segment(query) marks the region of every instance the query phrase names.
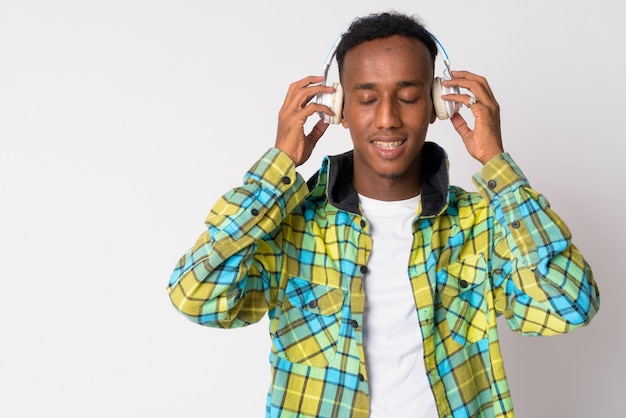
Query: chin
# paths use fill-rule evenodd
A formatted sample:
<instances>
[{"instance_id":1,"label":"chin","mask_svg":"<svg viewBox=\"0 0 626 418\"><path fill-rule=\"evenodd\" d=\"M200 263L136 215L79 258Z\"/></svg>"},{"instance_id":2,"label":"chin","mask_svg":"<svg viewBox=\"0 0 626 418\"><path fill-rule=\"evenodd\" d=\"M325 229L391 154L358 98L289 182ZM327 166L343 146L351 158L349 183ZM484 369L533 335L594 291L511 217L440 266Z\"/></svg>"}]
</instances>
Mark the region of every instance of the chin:
<instances>
[{"instance_id":1,"label":"chin","mask_svg":"<svg viewBox=\"0 0 626 418\"><path fill-rule=\"evenodd\" d=\"M401 177L406 173L402 172L390 172L392 173L385 172L381 172L383 173L378 173L379 177L383 178L384 179L392 180L397 179Z\"/></svg>"}]
</instances>

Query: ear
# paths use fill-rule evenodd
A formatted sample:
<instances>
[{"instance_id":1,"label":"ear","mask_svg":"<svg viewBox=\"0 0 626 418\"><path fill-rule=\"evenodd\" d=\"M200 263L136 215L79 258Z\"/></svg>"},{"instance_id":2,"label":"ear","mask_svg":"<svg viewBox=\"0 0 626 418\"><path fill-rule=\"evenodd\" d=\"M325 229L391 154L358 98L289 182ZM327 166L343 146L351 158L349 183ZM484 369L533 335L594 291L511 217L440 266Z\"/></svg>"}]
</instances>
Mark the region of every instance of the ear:
<instances>
[{"instance_id":1,"label":"ear","mask_svg":"<svg viewBox=\"0 0 626 418\"><path fill-rule=\"evenodd\" d=\"M431 124L432 124L436 121L437 117L435 111L434 104L432 110L431 114L430 123Z\"/></svg>"},{"instance_id":2,"label":"ear","mask_svg":"<svg viewBox=\"0 0 626 418\"><path fill-rule=\"evenodd\" d=\"M342 126L346 129L348 129L348 124L342 111L342 115L341 122Z\"/></svg>"}]
</instances>

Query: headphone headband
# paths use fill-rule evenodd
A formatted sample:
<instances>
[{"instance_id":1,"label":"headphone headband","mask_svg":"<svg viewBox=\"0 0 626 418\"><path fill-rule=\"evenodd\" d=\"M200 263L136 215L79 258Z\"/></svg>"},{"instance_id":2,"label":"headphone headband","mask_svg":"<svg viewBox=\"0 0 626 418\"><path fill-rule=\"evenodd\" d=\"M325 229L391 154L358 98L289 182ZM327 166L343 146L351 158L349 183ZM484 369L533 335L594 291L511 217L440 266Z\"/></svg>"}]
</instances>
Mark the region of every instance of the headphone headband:
<instances>
[{"instance_id":1,"label":"headphone headband","mask_svg":"<svg viewBox=\"0 0 626 418\"><path fill-rule=\"evenodd\" d=\"M344 31L338 36L332 45L328 53L324 64L323 77L323 83L326 84L327 77L329 69L331 65L333 58L335 57L338 46L342 39L344 35L347 31Z\"/></svg>"},{"instance_id":2,"label":"headphone headband","mask_svg":"<svg viewBox=\"0 0 626 418\"><path fill-rule=\"evenodd\" d=\"M443 87L441 77L435 77L433 81L432 96L434 109L436 114L439 119L447 119L460 109L460 104L450 101L445 101L440 97L445 94L459 94L459 87ZM337 124L341 122L343 101L343 89L340 83L332 83L335 88L335 93L331 94L317 94L316 103L326 105L333 111L334 115L331 117L322 112L318 112L320 117L329 123ZM337 50L340 43L347 31L347 30L339 35L332 45L328 53L324 64L323 73L323 85L328 85L328 73L332 62L336 55ZM443 73L445 79L451 79L450 62L446 51L440 41L431 33L422 26L422 28L434 41L437 47L442 51L445 68Z\"/></svg>"},{"instance_id":3,"label":"headphone headband","mask_svg":"<svg viewBox=\"0 0 626 418\"><path fill-rule=\"evenodd\" d=\"M323 71L323 84L327 84L328 74L333 59L335 58L338 47L343 37L349 30L345 30L338 36L331 46L328 53L324 64ZM444 73L445 78L452 78L451 75L450 61L447 52L440 41L432 33L422 26L422 29L430 36L444 56L442 59L445 66Z\"/></svg>"}]
</instances>

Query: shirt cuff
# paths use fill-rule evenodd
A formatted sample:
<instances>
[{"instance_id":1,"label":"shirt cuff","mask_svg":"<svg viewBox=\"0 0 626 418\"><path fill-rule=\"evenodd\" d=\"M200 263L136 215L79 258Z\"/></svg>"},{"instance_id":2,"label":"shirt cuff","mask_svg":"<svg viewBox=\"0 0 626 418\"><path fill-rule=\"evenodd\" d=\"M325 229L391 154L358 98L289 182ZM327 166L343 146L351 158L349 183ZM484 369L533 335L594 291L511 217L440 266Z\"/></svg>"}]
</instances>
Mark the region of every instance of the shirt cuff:
<instances>
[{"instance_id":1,"label":"shirt cuff","mask_svg":"<svg viewBox=\"0 0 626 418\"><path fill-rule=\"evenodd\" d=\"M274 199L279 198L283 203L282 205L285 211L283 215L289 212L308 195L308 188L305 181L300 174L296 172L296 165L288 155L277 148L270 148L263 155L251 168L246 174L245 182L248 184L253 183L258 183L261 187L257 197L261 205L271 206Z\"/></svg>"},{"instance_id":2,"label":"shirt cuff","mask_svg":"<svg viewBox=\"0 0 626 418\"><path fill-rule=\"evenodd\" d=\"M473 178L474 184L478 187L479 191L488 201L492 201L495 196L507 193L520 187L528 185L528 181L521 170L508 153L503 153L494 157L484 165L480 173L475 174Z\"/></svg>"}]
</instances>

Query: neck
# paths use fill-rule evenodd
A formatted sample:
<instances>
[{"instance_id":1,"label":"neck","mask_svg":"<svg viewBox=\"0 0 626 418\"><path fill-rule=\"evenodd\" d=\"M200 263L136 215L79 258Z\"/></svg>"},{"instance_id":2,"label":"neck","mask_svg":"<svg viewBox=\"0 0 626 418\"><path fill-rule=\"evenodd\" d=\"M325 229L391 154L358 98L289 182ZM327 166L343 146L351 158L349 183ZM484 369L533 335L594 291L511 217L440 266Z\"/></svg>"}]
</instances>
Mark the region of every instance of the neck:
<instances>
[{"instance_id":1,"label":"neck","mask_svg":"<svg viewBox=\"0 0 626 418\"><path fill-rule=\"evenodd\" d=\"M360 164L355 159L354 168L353 186L357 193L370 198L383 201L393 201L409 199L420 194L421 188L421 164L416 164L408 170L401 174L392 176L382 176L378 174L359 167Z\"/></svg>"}]
</instances>

